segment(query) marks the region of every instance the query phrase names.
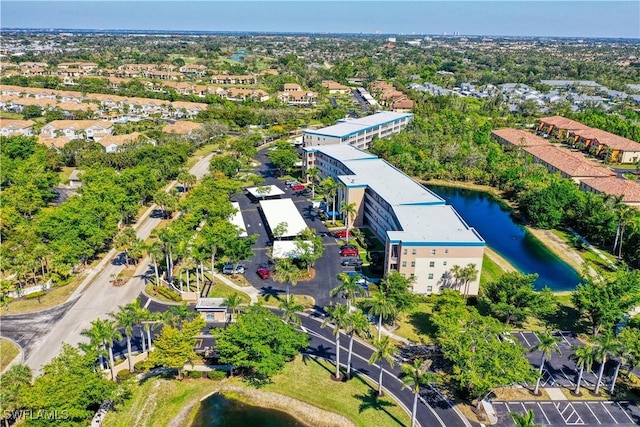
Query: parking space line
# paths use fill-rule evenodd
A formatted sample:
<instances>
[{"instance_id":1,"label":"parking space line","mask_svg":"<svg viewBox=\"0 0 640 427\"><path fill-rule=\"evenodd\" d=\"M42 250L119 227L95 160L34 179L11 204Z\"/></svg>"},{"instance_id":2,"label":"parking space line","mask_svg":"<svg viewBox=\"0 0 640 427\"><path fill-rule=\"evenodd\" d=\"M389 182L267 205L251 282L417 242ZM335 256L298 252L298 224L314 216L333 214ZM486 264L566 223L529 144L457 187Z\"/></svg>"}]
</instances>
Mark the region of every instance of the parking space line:
<instances>
[{"instance_id":1,"label":"parking space line","mask_svg":"<svg viewBox=\"0 0 640 427\"><path fill-rule=\"evenodd\" d=\"M546 421L547 426L548 425L552 424L551 423L548 418L545 412L542 408L542 407L539 402L536 402Z\"/></svg>"},{"instance_id":2,"label":"parking space line","mask_svg":"<svg viewBox=\"0 0 640 427\"><path fill-rule=\"evenodd\" d=\"M570 346L571 346L571 344L566 338L564 335L563 331L559 331L559 333L563 340Z\"/></svg>"},{"instance_id":3,"label":"parking space line","mask_svg":"<svg viewBox=\"0 0 640 427\"><path fill-rule=\"evenodd\" d=\"M563 375L568 382L569 380L569 382L572 386L575 385L574 383L567 375L564 371L564 366L560 371Z\"/></svg>"},{"instance_id":4,"label":"parking space line","mask_svg":"<svg viewBox=\"0 0 640 427\"><path fill-rule=\"evenodd\" d=\"M520 332L519 332L525 342L526 342L527 346L527 347L531 347L531 344L530 343L525 336L522 331Z\"/></svg>"},{"instance_id":5,"label":"parking space line","mask_svg":"<svg viewBox=\"0 0 640 427\"><path fill-rule=\"evenodd\" d=\"M587 402L585 402L585 405L589 410L598 423L598 424L602 424L598 417L596 415L590 407L589 403Z\"/></svg>"},{"instance_id":6,"label":"parking space line","mask_svg":"<svg viewBox=\"0 0 640 427\"><path fill-rule=\"evenodd\" d=\"M615 424L619 424L615 418L611 413L606 407L603 402L600 402L600 403L603 408L609 415L612 418L615 423Z\"/></svg>"},{"instance_id":7,"label":"parking space line","mask_svg":"<svg viewBox=\"0 0 640 427\"><path fill-rule=\"evenodd\" d=\"M623 409L619 402L615 401L617 402L614 402L623 412L628 419L633 423L635 423L635 422L630 416L624 408Z\"/></svg>"},{"instance_id":8,"label":"parking space line","mask_svg":"<svg viewBox=\"0 0 640 427\"><path fill-rule=\"evenodd\" d=\"M584 425L584 422L580 416L571 403L567 403L564 409L560 410L561 403L553 403L566 425ZM572 411L565 417L566 410ZM569 421L574 417L575 415L575 421Z\"/></svg>"}]
</instances>

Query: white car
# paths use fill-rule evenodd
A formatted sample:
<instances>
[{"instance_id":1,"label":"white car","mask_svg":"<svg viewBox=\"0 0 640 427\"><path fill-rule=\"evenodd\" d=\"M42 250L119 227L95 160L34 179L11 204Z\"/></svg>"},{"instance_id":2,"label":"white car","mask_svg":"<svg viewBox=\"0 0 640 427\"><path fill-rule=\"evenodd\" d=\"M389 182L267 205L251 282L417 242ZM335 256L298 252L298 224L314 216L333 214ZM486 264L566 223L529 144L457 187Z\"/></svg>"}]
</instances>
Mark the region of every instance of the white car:
<instances>
[{"instance_id":1,"label":"white car","mask_svg":"<svg viewBox=\"0 0 640 427\"><path fill-rule=\"evenodd\" d=\"M223 268L222 272L224 273L222 274L230 274L228 275L237 274L244 274L245 270L244 266L240 265L235 266L235 269L233 263L226 263Z\"/></svg>"}]
</instances>

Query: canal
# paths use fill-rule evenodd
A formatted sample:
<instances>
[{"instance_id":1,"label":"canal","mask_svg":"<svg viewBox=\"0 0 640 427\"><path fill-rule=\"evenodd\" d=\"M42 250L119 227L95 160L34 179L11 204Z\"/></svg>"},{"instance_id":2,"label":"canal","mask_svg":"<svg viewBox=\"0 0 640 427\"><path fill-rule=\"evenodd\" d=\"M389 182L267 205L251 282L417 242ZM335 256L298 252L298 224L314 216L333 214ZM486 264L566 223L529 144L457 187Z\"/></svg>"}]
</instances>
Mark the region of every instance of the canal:
<instances>
[{"instance_id":1,"label":"canal","mask_svg":"<svg viewBox=\"0 0 640 427\"><path fill-rule=\"evenodd\" d=\"M452 205L470 226L474 227L486 241L487 245L497 252L523 273L535 273L539 275L535 288L540 289L546 285L555 291L573 290L580 281L580 277L574 269L551 252L520 225L513 221L509 210L496 201L488 193L458 188L431 185L427 187L444 198L448 204Z\"/></svg>"}]
</instances>

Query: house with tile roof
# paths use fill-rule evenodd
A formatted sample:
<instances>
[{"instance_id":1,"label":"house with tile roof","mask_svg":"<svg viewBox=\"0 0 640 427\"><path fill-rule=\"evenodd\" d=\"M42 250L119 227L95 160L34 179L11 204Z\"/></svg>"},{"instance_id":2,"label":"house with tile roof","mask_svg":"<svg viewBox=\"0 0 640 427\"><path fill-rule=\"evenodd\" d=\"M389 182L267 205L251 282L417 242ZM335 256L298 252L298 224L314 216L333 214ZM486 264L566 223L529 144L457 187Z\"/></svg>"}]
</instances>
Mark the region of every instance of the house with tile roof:
<instances>
[{"instance_id":1,"label":"house with tile roof","mask_svg":"<svg viewBox=\"0 0 640 427\"><path fill-rule=\"evenodd\" d=\"M173 133L183 135L188 135L202 128L202 124L188 121L176 121L172 124L168 124L163 127L162 132L167 133Z\"/></svg>"},{"instance_id":2,"label":"house with tile roof","mask_svg":"<svg viewBox=\"0 0 640 427\"><path fill-rule=\"evenodd\" d=\"M109 135L104 137L97 141L101 145L102 145L107 153L112 153L117 152L120 147L145 140L144 141L151 143L153 142L147 138L141 138L141 134L137 132L134 132L130 134L114 135Z\"/></svg>"},{"instance_id":3,"label":"house with tile roof","mask_svg":"<svg viewBox=\"0 0 640 427\"><path fill-rule=\"evenodd\" d=\"M323 80L322 82L322 86L327 89L328 89L330 95L331 94L347 94L351 93L352 89L352 88L349 87L336 82L332 80Z\"/></svg>"},{"instance_id":4,"label":"house with tile roof","mask_svg":"<svg viewBox=\"0 0 640 427\"><path fill-rule=\"evenodd\" d=\"M33 132L32 128L35 122L31 120L20 120L0 119L0 135L5 137L12 136L20 135L29 136L33 136Z\"/></svg>"},{"instance_id":5,"label":"house with tile roof","mask_svg":"<svg viewBox=\"0 0 640 427\"><path fill-rule=\"evenodd\" d=\"M640 182L614 177L608 177L606 178L585 179L580 182L580 189L584 191L613 196L622 197L622 202L640 209Z\"/></svg>"},{"instance_id":6,"label":"house with tile roof","mask_svg":"<svg viewBox=\"0 0 640 427\"><path fill-rule=\"evenodd\" d=\"M312 91L299 90L295 91L280 91L277 96L280 101L288 105L307 106L315 105L317 101L318 94Z\"/></svg>"},{"instance_id":7,"label":"house with tile roof","mask_svg":"<svg viewBox=\"0 0 640 427\"><path fill-rule=\"evenodd\" d=\"M547 145L551 144L547 140L533 133L522 130L510 128L493 130L491 134L494 140L495 140L502 145L507 146L530 147L528 146Z\"/></svg>"},{"instance_id":8,"label":"house with tile roof","mask_svg":"<svg viewBox=\"0 0 640 427\"><path fill-rule=\"evenodd\" d=\"M615 173L608 168L599 165L584 157L582 154L565 149L553 146L549 144L523 147L523 151L529 154L535 163L544 165L551 173L559 172L562 177L569 178L578 184L584 179L589 178L601 178L615 176Z\"/></svg>"},{"instance_id":9,"label":"house with tile roof","mask_svg":"<svg viewBox=\"0 0 640 427\"><path fill-rule=\"evenodd\" d=\"M113 134L113 125L110 121L90 120L55 120L43 126L40 135L41 139L51 138L55 138L63 136L69 139L85 139L98 141L102 138Z\"/></svg>"}]
</instances>

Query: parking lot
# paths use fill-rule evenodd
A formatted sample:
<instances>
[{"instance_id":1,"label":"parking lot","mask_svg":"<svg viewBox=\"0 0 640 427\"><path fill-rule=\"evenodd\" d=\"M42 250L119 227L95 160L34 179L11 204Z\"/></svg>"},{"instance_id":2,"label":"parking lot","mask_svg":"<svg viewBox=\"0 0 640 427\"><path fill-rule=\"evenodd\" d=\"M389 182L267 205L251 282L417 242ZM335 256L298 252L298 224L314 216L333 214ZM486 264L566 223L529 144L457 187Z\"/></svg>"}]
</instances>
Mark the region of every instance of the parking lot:
<instances>
[{"instance_id":1,"label":"parking lot","mask_svg":"<svg viewBox=\"0 0 640 427\"><path fill-rule=\"evenodd\" d=\"M544 401L504 402L493 401L493 406L498 418L497 427L516 426L509 414L513 412L523 414L530 410L534 411L535 425L554 426L636 426L640 424L640 409L635 405L628 402L596 401L564 401L548 402Z\"/></svg>"},{"instance_id":2,"label":"parking lot","mask_svg":"<svg viewBox=\"0 0 640 427\"><path fill-rule=\"evenodd\" d=\"M568 332L557 331L553 334L559 339L558 346L560 350L560 354L554 352L551 357L545 364L540 385L544 387L562 387L571 389L575 388L578 374L575 363L570 358L572 351L572 347L576 345L583 345L572 333ZM519 332L512 332L513 338L517 339L527 350L540 343L535 333L527 331ZM583 387L594 388L597 380L597 374L599 367L599 363L594 363L590 372L585 371L583 375L582 384ZM612 382L615 365L615 361L609 361L606 365L601 386L608 386ZM533 352L527 352L526 356L530 362L535 368L539 368L541 359L541 352L537 351ZM523 384L531 388L532 384Z\"/></svg>"}]
</instances>

